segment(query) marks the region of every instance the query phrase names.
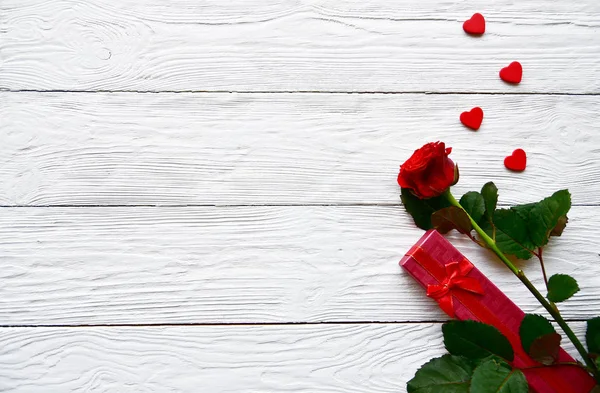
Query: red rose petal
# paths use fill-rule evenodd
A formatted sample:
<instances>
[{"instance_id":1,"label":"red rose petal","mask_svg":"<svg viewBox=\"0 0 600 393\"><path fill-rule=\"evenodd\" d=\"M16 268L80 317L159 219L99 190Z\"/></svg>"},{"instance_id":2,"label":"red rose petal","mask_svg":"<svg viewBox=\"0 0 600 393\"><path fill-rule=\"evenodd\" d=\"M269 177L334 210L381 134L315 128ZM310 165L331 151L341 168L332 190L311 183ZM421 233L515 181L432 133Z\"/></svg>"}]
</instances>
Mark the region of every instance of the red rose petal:
<instances>
[{"instance_id":1,"label":"red rose petal","mask_svg":"<svg viewBox=\"0 0 600 393\"><path fill-rule=\"evenodd\" d=\"M410 158L401 165L398 177L398 183L401 188L410 190L412 194L421 199L426 199L435 197L440 195L452 185L456 182L455 165L452 160L448 157L452 149L448 147L442 142L433 142L426 144L414 152Z\"/></svg>"},{"instance_id":2,"label":"red rose petal","mask_svg":"<svg viewBox=\"0 0 600 393\"><path fill-rule=\"evenodd\" d=\"M463 29L466 33L474 35L480 35L484 34L485 30L485 20L483 16L479 13L475 13L469 20L465 21L463 25Z\"/></svg>"},{"instance_id":3,"label":"red rose petal","mask_svg":"<svg viewBox=\"0 0 600 393\"><path fill-rule=\"evenodd\" d=\"M523 72L521 63L515 61L508 66L502 69L499 74L501 79L506 82L514 84L520 83L522 79L522 74Z\"/></svg>"},{"instance_id":4,"label":"red rose petal","mask_svg":"<svg viewBox=\"0 0 600 393\"><path fill-rule=\"evenodd\" d=\"M467 112L463 112L460 116L460 120L463 125L476 131L480 128L484 115L483 110L479 107L474 107L471 111Z\"/></svg>"},{"instance_id":5,"label":"red rose petal","mask_svg":"<svg viewBox=\"0 0 600 393\"><path fill-rule=\"evenodd\" d=\"M527 160L525 151L521 149L516 149L511 155L506 157L504 161L505 167L511 170L516 171L524 171L526 167L526 162Z\"/></svg>"}]
</instances>

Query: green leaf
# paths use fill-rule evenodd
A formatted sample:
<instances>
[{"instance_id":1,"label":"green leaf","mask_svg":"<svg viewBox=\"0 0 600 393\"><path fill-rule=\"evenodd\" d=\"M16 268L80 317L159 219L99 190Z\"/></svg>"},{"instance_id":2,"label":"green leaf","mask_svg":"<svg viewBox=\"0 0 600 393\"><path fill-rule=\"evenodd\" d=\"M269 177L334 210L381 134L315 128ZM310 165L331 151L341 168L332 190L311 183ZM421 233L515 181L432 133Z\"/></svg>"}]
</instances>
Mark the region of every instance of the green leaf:
<instances>
[{"instance_id":1,"label":"green leaf","mask_svg":"<svg viewBox=\"0 0 600 393\"><path fill-rule=\"evenodd\" d=\"M493 326L475 321L468 320L466 321L452 321L445 323L442 327L444 338L444 343L448 351L454 355L464 356L472 360L484 358L492 355L496 355L509 361L513 361L514 355L513 349L507 338Z\"/></svg>"},{"instance_id":2,"label":"green leaf","mask_svg":"<svg viewBox=\"0 0 600 393\"><path fill-rule=\"evenodd\" d=\"M451 206L434 212L431 217L431 222L434 228L437 229L440 233L444 234L453 229L455 229L461 233L465 234L469 234L473 228L468 216L464 210L455 206Z\"/></svg>"},{"instance_id":3,"label":"green leaf","mask_svg":"<svg viewBox=\"0 0 600 393\"><path fill-rule=\"evenodd\" d=\"M568 275L564 274L554 274L548 281L548 293L547 298L552 302L561 302L567 300L580 290L576 280L572 277Z\"/></svg>"},{"instance_id":4,"label":"green leaf","mask_svg":"<svg viewBox=\"0 0 600 393\"><path fill-rule=\"evenodd\" d=\"M481 194L484 200L485 208L485 215L490 223L492 222L494 213L496 209L498 198L498 190L493 182L488 182L482 187Z\"/></svg>"},{"instance_id":5,"label":"green leaf","mask_svg":"<svg viewBox=\"0 0 600 393\"><path fill-rule=\"evenodd\" d=\"M521 215L518 209L499 209L495 211L493 219L496 231L496 243L499 249L506 254L513 255L520 259L529 259L533 255L532 250L536 248L530 241L527 229L527 222ZM489 223L483 223L482 227L489 236L492 236L493 228Z\"/></svg>"},{"instance_id":6,"label":"green leaf","mask_svg":"<svg viewBox=\"0 0 600 393\"><path fill-rule=\"evenodd\" d=\"M587 321L586 341L588 349L588 352L600 355L600 317L596 317Z\"/></svg>"},{"instance_id":7,"label":"green leaf","mask_svg":"<svg viewBox=\"0 0 600 393\"><path fill-rule=\"evenodd\" d=\"M560 217L557 224L552 230L550 233L550 236L561 236L568 222L568 218L565 214L565 216Z\"/></svg>"},{"instance_id":8,"label":"green leaf","mask_svg":"<svg viewBox=\"0 0 600 393\"><path fill-rule=\"evenodd\" d=\"M555 330L550 321L541 315L531 314L526 314L520 326L519 332L523 349L535 360L543 364L548 365L555 363L558 358L560 348L561 336Z\"/></svg>"},{"instance_id":9,"label":"green leaf","mask_svg":"<svg viewBox=\"0 0 600 393\"><path fill-rule=\"evenodd\" d=\"M473 365L468 359L461 357L449 355L445 355L441 357L432 359L421 367L407 384L407 389L408 393L436 393L440 392L449 393L468 393L473 369Z\"/></svg>"},{"instance_id":10,"label":"green leaf","mask_svg":"<svg viewBox=\"0 0 600 393\"><path fill-rule=\"evenodd\" d=\"M485 202L482 195L477 192L472 191L468 192L462 196L459 203L471 217L475 222L479 222L483 216L486 210Z\"/></svg>"},{"instance_id":11,"label":"green leaf","mask_svg":"<svg viewBox=\"0 0 600 393\"><path fill-rule=\"evenodd\" d=\"M555 228L561 225L566 225L566 215L570 209L571 205L571 197L568 190L561 190L546 198L535 205L531 210L529 214L528 225L531 240L536 246L541 247L547 244L550 236L553 231L556 233Z\"/></svg>"},{"instance_id":12,"label":"green leaf","mask_svg":"<svg viewBox=\"0 0 600 393\"><path fill-rule=\"evenodd\" d=\"M529 387L524 375L519 369L513 369L510 365L503 361L493 358L484 362L475 369L472 379L470 392L477 393L528 393Z\"/></svg>"},{"instance_id":13,"label":"green leaf","mask_svg":"<svg viewBox=\"0 0 600 393\"><path fill-rule=\"evenodd\" d=\"M545 365L553 365L558 359L560 349L561 337L558 333L550 333L535 339L530 348L528 353L531 358Z\"/></svg>"},{"instance_id":14,"label":"green leaf","mask_svg":"<svg viewBox=\"0 0 600 393\"><path fill-rule=\"evenodd\" d=\"M526 222L529 220L529 215L531 211L536 205L536 203L527 203L529 204L525 204L517 205L510 208L515 211L516 211L519 216Z\"/></svg>"},{"instance_id":15,"label":"green leaf","mask_svg":"<svg viewBox=\"0 0 600 393\"><path fill-rule=\"evenodd\" d=\"M401 199L404 206L407 211L413 218L416 225L423 230L428 230L433 228L431 221L431 216L434 212L451 205L444 196L427 199L421 199L412 194L409 189L403 188L401 190Z\"/></svg>"},{"instance_id":16,"label":"green leaf","mask_svg":"<svg viewBox=\"0 0 600 393\"><path fill-rule=\"evenodd\" d=\"M540 315L534 314L526 314L519 328L519 333L523 349L528 353L533 342L538 338L551 333L556 333L556 331L549 320Z\"/></svg>"}]
</instances>

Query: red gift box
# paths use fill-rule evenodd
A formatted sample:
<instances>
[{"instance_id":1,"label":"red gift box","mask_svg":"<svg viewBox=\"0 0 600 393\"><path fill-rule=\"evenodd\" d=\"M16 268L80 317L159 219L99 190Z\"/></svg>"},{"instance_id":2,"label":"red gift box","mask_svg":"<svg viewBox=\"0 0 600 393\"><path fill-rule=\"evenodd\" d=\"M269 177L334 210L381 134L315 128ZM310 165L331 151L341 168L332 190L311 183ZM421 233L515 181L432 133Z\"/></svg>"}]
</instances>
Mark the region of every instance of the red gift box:
<instances>
[{"instance_id":1,"label":"red gift box","mask_svg":"<svg viewBox=\"0 0 600 393\"><path fill-rule=\"evenodd\" d=\"M430 230L414 245L400 262L402 267L427 290L427 296L432 297L449 316L462 320L474 320L493 325L509 339L515 352L513 366L523 368L541 365L526 354L522 348L519 336L519 327L525 315L523 311L516 305L474 266L447 240L435 230ZM582 369L572 366L555 366L523 370L531 389L538 393L589 393L595 385L594 379ZM574 362L573 358L561 349L559 355L558 362Z\"/></svg>"}]
</instances>

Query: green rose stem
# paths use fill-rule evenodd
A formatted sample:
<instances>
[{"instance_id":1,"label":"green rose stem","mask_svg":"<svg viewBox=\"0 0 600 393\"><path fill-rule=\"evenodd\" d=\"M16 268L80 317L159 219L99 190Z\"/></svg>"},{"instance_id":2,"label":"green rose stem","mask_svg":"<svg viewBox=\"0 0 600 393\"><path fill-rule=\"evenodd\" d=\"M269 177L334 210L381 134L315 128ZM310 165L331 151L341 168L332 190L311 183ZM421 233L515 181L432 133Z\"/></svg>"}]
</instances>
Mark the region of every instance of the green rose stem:
<instances>
[{"instance_id":1,"label":"green rose stem","mask_svg":"<svg viewBox=\"0 0 600 393\"><path fill-rule=\"evenodd\" d=\"M523 271L515 266L504 254L498 247L495 241L486 234L465 210L473 227L483 241L517 277L529 290L555 320L569 338L576 348L596 380L600 384L600 375L597 368L582 344L555 307L542 295L528 279ZM464 209L451 193L449 189L445 194L451 205Z\"/></svg>"}]
</instances>

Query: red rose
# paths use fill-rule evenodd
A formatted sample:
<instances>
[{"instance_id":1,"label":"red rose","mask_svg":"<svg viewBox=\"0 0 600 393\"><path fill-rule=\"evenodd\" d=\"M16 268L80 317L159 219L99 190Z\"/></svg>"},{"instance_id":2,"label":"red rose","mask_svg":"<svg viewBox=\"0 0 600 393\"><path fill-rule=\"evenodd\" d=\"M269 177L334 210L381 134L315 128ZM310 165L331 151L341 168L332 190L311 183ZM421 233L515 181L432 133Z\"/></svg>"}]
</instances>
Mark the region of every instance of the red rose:
<instances>
[{"instance_id":1,"label":"red rose","mask_svg":"<svg viewBox=\"0 0 600 393\"><path fill-rule=\"evenodd\" d=\"M449 187L458 181L458 172L453 161L447 157L451 152L452 148L446 148L444 142L431 142L416 150L410 158L405 163L401 165L398 177L398 183L400 187L409 189L418 197L422 199L426 199L438 196L445 192Z\"/></svg>"}]
</instances>

